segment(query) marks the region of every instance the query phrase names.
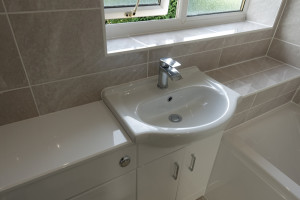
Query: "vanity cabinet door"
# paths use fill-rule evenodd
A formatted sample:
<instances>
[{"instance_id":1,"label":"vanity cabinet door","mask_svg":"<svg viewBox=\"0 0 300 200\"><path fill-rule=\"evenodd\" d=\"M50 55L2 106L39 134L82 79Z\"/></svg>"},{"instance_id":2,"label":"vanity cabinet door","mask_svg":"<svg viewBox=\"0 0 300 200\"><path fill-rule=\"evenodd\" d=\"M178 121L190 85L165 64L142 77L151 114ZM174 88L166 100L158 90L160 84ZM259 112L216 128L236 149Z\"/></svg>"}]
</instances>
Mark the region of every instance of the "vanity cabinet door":
<instances>
[{"instance_id":1,"label":"vanity cabinet door","mask_svg":"<svg viewBox=\"0 0 300 200\"><path fill-rule=\"evenodd\" d=\"M131 144L130 146L122 148L116 151L110 152L101 156L90 159L74 166L59 170L56 172L45 177L28 184L22 185L14 190L4 193L0 193L0 200L63 200L68 199L98 186L107 183L107 182L130 172L136 168L136 146ZM128 156L132 159L128 166L124 167L120 167L120 160L126 156Z\"/></svg>"},{"instance_id":2,"label":"vanity cabinet door","mask_svg":"<svg viewBox=\"0 0 300 200\"><path fill-rule=\"evenodd\" d=\"M138 168L137 190L137 194L138 200L175 200L181 169L184 154L184 150L178 150L178 151L158 159Z\"/></svg>"},{"instance_id":3,"label":"vanity cabinet door","mask_svg":"<svg viewBox=\"0 0 300 200\"><path fill-rule=\"evenodd\" d=\"M200 197L200 196L204 195L209 178L213 165L219 146L222 135L222 132L214 135L207 138L203 139L188 146L185 149L184 163L183 163L181 176L176 200L194 200Z\"/></svg>"},{"instance_id":4,"label":"vanity cabinet door","mask_svg":"<svg viewBox=\"0 0 300 200\"><path fill-rule=\"evenodd\" d=\"M136 200L136 171L132 171L132 172L117 178L91 190L73 198L70 200Z\"/></svg>"}]
</instances>

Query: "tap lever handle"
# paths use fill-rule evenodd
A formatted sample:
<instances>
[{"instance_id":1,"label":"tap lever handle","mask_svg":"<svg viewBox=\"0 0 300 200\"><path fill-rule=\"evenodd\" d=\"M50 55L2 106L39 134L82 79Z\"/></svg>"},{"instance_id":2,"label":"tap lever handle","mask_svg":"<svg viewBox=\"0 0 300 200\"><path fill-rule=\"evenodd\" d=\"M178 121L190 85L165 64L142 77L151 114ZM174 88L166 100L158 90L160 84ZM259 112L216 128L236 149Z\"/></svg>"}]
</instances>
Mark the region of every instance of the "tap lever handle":
<instances>
[{"instance_id":1,"label":"tap lever handle","mask_svg":"<svg viewBox=\"0 0 300 200\"><path fill-rule=\"evenodd\" d=\"M181 66L181 65L180 63L176 61L171 58L161 58L160 61L160 66L164 67L165 68L169 68L169 67L173 68Z\"/></svg>"}]
</instances>

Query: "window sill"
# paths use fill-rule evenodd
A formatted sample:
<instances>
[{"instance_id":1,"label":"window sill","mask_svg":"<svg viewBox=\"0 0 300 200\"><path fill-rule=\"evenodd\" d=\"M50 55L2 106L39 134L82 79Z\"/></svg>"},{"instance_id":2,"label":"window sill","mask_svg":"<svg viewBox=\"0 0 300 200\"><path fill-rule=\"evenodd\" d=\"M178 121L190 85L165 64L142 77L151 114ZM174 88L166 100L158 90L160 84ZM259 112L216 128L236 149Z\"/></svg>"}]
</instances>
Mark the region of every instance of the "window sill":
<instances>
[{"instance_id":1,"label":"window sill","mask_svg":"<svg viewBox=\"0 0 300 200\"><path fill-rule=\"evenodd\" d=\"M216 38L242 34L251 32L267 30L273 27L246 21L244 22L233 23L213 26L176 31L145 35L130 37L107 40L107 54L109 55L143 50L147 49L153 49L169 45L174 45L182 43L187 43L201 40L212 39Z\"/></svg>"}]
</instances>

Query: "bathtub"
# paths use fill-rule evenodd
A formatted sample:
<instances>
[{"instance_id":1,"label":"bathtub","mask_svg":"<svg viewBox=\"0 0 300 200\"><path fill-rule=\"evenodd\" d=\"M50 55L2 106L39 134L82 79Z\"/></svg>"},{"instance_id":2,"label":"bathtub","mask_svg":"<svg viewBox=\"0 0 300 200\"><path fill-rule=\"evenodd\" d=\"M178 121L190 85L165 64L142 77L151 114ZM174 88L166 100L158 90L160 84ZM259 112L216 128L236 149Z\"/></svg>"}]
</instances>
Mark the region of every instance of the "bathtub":
<instances>
[{"instance_id":1,"label":"bathtub","mask_svg":"<svg viewBox=\"0 0 300 200\"><path fill-rule=\"evenodd\" d=\"M209 183L207 191L208 200L221 199L283 199L300 200L300 107L294 103L289 103L273 111L248 122L236 128L230 130L225 133L221 145ZM229 194L230 193L238 193L236 194Z\"/></svg>"}]
</instances>

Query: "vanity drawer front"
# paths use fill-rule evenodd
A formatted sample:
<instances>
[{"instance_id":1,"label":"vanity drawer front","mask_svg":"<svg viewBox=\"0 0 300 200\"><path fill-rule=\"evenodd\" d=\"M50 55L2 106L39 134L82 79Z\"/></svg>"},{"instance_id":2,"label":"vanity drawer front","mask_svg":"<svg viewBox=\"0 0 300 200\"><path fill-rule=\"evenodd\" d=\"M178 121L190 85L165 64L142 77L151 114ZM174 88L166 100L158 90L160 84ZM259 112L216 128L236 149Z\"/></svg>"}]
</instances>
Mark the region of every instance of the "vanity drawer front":
<instances>
[{"instance_id":1,"label":"vanity drawer front","mask_svg":"<svg viewBox=\"0 0 300 200\"><path fill-rule=\"evenodd\" d=\"M71 197L88 190L129 172L136 168L136 145L131 145L131 146L123 148L117 151L109 152L102 156L86 161L81 164L61 170L53 174L47 176L43 178L24 185L6 193L0 194L0 199L3 200L42 200L64 200ZM124 156L128 156L132 159L127 167L121 167L119 163Z\"/></svg>"},{"instance_id":2,"label":"vanity drawer front","mask_svg":"<svg viewBox=\"0 0 300 200\"><path fill-rule=\"evenodd\" d=\"M136 198L136 172L135 170L127 174L117 178L91 190L86 192L71 199L72 200L135 200Z\"/></svg>"}]
</instances>

